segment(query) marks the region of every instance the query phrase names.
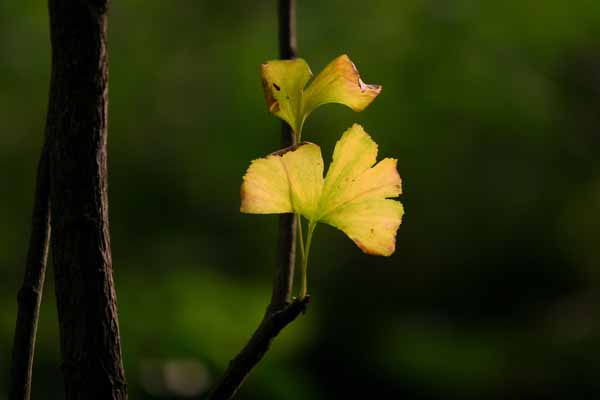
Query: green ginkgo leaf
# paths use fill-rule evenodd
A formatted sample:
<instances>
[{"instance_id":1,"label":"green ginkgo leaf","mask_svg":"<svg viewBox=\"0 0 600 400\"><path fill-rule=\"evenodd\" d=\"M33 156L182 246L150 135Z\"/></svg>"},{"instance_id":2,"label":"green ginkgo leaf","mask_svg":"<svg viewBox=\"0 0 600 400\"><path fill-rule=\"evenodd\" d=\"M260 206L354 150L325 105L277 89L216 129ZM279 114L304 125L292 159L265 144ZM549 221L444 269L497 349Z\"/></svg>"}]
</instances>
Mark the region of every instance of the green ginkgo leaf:
<instances>
[{"instance_id":1,"label":"green ginkgo leaf","mask_svg":"<svg viewBox=\"0 0 600 400\"><path fill-rule=\"evenodd\" d=\"M291 60L276 60L267 62L261 66L261 75L264 92L268 107L270 112L288 123L293 130L297 133L302 122L302 94L305 86L312 76L312 73L307 63L303 59L297 59Z\"/></svg>"},{"instance_id":2,"label":"green ginkgo leaf","mask_svg":"<svg viewBox=\"0 0 600 400\"><path fill-rule=\"evenodd\" d=\"M347 55L341 55L335 59L305 88L312 75L311 71L307 63L302 59L269 61L261 66L261 74L266 101L270 112L287 122L298 136L300 136L303 124L310 113L323 104L336 103L345 105L356 111L361 111L367 107L381 91L381 86L366 84L361 79L357 69Z\"/></svg>"},{"instance_id":3,"label":"green ginkgo leaf","mask_svg":"<svg viewBox=\"0 0 600 400\"><path fill-rule=\"evenodd\" d=\"M309 236L318 222L327 223L343 231L367 254L389 256L395 251L395 237L403 216L403 208L400 202L390 199L401 194L401 179L396 168L396 160L387 158L376 164L377 145L360 125L355 124L344 133L334 149L333 160L323 180L323 163L320 148L312 143L304 142L291 148L270 155L252 162L244 177L241 189L241 212L263 214L296 212L309 220Z\"/></svg>"}]
</instances>

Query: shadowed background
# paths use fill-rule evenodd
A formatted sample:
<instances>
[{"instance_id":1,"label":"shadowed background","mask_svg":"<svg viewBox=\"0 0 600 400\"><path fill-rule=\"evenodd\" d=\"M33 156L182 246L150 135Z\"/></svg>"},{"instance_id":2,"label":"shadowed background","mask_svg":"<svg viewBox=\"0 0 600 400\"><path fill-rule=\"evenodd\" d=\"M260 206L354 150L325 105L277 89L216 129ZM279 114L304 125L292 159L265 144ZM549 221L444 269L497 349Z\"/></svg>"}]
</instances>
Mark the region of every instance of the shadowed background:
<instances>
[{"instance_id":1,"label":"shadowed background","mask_svg":"<svg viewBox=\"0 0 600 400\"><path fill-rule=\"evenodd\" d=\"M379 144L380 157L396 157L404 185L405 220L399 231L396 253L389 259L365 256L343 233L322 224L316 230L309 269L309 291L314 299L307 314L285 330L243 387L238 399L404 398L409 399L590 399L600 395L600 135L600 2L584 1L370 0L298 1L298 51L317 74L335 55L349 53L366 82L383 84L383 93L360 115L335 104L318 109L306 123L303 138L321 144L327 165L336 139L354 122L361 123ZM278 149L280 121L267 113L259 78L260 63L277 57L276 2L143 1L113 1L109 24L110 72L109 185L113 254L124 358L131 399L200 398L251 334L268 304L276 252L276 217L239 214L239 184L249 161ZM49 82L48 16L44 1L0 1L0 372L0 399L5 399L16 310L16 292L21 282L28 239L36 163L40 153ZM62 397L57 318L50 267L42 306L33 379L33 399Z\"/></svg>"}]
</instances>

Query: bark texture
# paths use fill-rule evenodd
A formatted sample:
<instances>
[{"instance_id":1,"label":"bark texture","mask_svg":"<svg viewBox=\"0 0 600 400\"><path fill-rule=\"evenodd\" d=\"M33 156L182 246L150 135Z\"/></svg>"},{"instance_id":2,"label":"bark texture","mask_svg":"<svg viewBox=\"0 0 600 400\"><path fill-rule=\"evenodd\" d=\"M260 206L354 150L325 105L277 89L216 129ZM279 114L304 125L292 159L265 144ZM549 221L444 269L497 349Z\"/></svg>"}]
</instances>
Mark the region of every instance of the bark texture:
<instances>
[{"instance_id":1,"label":"bark texture","mask_svg":"<svg viewBox=\"0 0 600 400\"><path fill-rule=\"evenodd\" d=\"M52 68L50 97L47 124L50 164L51 226L53 235L52 250L61 341L62 365L67 400L121 400L127 398L122 362L116 301L113 279L108 217L107 180L107 125L108 69L106 39L107 17L107 0L49 0L52 53Z\"/></svg>"},{"instance_id":2,"label":"bark texture","mask_svg":"<svg viewBox=\"0 0 600 400\"><path fill-rule=\"evenodd\" d=\"M49 171L48 158L46 146L44 144L38 166L29 245L23 283L17 297L18 309L13 348L13 353L9 394L9 400L26 400L30 399L32 372L37 326L43 290L48 253L48 246L50 235Z\"/></svg>"}]
</instances>

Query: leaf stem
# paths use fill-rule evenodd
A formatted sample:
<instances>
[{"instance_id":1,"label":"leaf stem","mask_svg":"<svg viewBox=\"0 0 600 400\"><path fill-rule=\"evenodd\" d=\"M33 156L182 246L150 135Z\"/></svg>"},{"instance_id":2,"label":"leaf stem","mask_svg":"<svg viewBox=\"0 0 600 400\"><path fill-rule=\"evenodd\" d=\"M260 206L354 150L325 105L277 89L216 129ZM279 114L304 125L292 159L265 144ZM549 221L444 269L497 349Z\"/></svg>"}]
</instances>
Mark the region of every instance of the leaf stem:
<instances>
[{"instance_id":1,"label":"leaf stem","mask_svg":"<svg viewBox=\"0 0 600 400\"><path fill-rule=\"evenodd\" d=\"M302 263L305 257L305 251L303 233L301 215L299 214L295 214L297 219L297 223L299 240L301 256Z\"/></svg>"},{"instance_id":2,"label":"leaf stem","mask_svg":"<svg viewBox=\"0 0 600 400\"><path fill-rule=\"evenodd\" d=\"M297 128L296 137L296 142L299 143L301 142L303 126L305 121L304 117Z\"/></svg>"},{"instance_id":3,"label":"leaf stem","mask_svg":"<svg viewBox=\"0 0 600 400\"><path fill-rule=\"evenodd\" d=\"M306 240L306 245L304 249L303 254L300 273L301 277L299 296L300 300L304 299L307 294L307 271L308 261L313 232L316 226L316 222L310 221L308 226L308 230Z\"/></svg>"}]
</instances>

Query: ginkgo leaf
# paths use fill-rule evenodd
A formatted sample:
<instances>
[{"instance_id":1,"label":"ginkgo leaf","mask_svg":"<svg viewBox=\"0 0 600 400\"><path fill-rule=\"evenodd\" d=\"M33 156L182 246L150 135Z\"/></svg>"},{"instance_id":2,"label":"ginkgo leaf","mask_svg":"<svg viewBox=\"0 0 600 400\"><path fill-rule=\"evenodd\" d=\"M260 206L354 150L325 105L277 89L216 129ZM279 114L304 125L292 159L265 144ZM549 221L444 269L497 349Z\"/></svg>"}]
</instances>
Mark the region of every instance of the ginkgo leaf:
<instances>
[{"instance_id":1,"label":"ginkgo leaf","mask_svg":"<svg viewBox=\"0 0 600 400\"><path fill-rule=\"evenodd\" d=\"M287 122L298 136L299 135L305 120L310 113L323 104L332 103L337 103L345 105L356 111L361 111L368 106L381 91L381 86L365 84L362 80L355 66L347 55L341 55L328 64L322 72L304 89L313 74L304 59L269 61L261 66L261 74L266 101L270 112Z\"/></svg>"},{"instance_id":2,"label":"ginkgo leaf","mask_svg":"<svg viewBox=\"0 0 600 400\"><path fill-rule=\"evenodd\" d=\"M365 84L362 80L356 67L347 55L344 54L333 60L311 83L307 89L303 97L303 112L307 115L319 106L329 103L337 103L345 105L357 112L364 110L379 94L383 88L379 85Z\"/></svg>"},{"instance_id":3,"label":"ginkgo leaf","mask_svg":"<svg viewBox=\"0 0 600 400\"><path fill-rule=\"evenodd\" d=\"M323 185L323 162L320 149L316 144L305 142L272 154L264 158L253 161L247 171L241 189L241 212L261 214L296 212L305 215L315 216Z\"/></svg>"},{"instance_id":4,"label":"ginkgo leaf","mask_svg":"<svg viewBox=\"0 0 600 400\"><path fill-rule=\"evenodd\" d=\"M341 230L351 238L364 253L375 255L389 256L395 251L396 233L401 223L403 212L403 205L398 201L388 199L377 198L348 203L340 207L330 214L324 217L323 221Z\"/></svg>"},{"instance_id":5,"label":"ginkgo leaf","mask_svg":"<svg viewBox=\"0 0 600 400\"><path fill-rule=\"evenodd\" d=\"M388 198L401 195L401 179L396 168L396 160L387 158L375 165L377 154L377 145L360 125L355 124L344 133L334 149L333 160L325 179L323 179L323 164L320 148L313 143L304 143L252 162L244 178L242 186L242 213L276 213L295 212L304 216L311 225L323 222L338 228L348 235L366 254L390 256L394 251L396 231L401 223L404 210L400 202Z\"/></svg>"},{"instance_id":6,"label":"ginkgo leaf","mask_svg":"<svg viewBox=\"0 0 600 400\"><path fill-rule=\"evenodd\" d=\"M293 150L286 152L279 158L287 174L290 191L290 195L293 211L302 215L308 216L312 216L316 214L320 199L323 185L323 175L324 165L319 146L308 142L304 142Z\"/></svg>"},{"instance_id":7,"label":"ginkgo leaf","mask_svg":"<svg viewBox=\"0 0 600 400\"><path fill-rule=\"evenodd\" d=\"M295 132L298 132L303 121L302 114L302 94L305 86L312 76L312 73L307 63L302 59L298 58L293 60L275 60L262 64L261 69L261 75L265 97L270 112L280 118L286 121Z\"/></svg>"},{"instance_id":8,"label":"ginkgo leaf","mask_svg":"<svg viewBox=\"0 0 600 400\"><path fill-rule=\"evenodd\" d=\"M271 155L270 156L252 161L244 178L244 181L241 187L241 204L240 211L246 213L262 214L283 213L292 212L289 181L285 170L279 156Z\"/></svg>"}]
</instances>

